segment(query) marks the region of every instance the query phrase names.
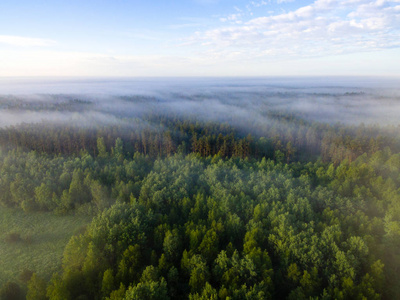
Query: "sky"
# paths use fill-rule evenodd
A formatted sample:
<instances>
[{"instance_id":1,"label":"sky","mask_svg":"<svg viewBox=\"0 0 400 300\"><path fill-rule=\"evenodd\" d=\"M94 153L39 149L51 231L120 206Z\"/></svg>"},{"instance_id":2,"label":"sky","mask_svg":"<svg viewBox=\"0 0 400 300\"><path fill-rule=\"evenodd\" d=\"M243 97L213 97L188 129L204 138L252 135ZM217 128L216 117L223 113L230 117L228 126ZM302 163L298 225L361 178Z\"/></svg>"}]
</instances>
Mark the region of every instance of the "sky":
<instances>
[{"instance_id":1,"label":"sky","mask_svg":"<svg viewBox=\"0 0 400 300\"><path fill-rule=\"evenodd\" d=\"M171 1L159 0L148 1L120 0L97 1L57 0L1 0L0 5L0 77L28 76L160 77L203 76L400 76L400 0L318 0L314 1L302 0L175 0Z\"/></svg>"}]
</instances>

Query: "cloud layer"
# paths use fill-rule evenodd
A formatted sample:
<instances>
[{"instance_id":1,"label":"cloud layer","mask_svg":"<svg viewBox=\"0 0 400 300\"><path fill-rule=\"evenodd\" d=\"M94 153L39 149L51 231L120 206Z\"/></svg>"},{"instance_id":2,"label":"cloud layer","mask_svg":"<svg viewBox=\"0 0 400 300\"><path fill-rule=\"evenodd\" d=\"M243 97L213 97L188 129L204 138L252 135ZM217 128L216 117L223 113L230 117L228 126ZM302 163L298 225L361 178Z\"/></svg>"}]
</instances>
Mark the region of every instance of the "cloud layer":
<instances>
[{"instance_id":1,"label":"cloud layer","mask_svg":"<svg viewBox=\"0 0 400 300\"><path fill-rule=\"evenodd\" d=\"M214 79L109 79L105 78L89 79L15 79L0 80L0 127L28 123L49 122L59 124L78 124L86 127L98 124L105 125L137 126L132 121L148 114L155 114L179 116L193 120L201 120L227 122L241 129L252 124L258 128L268 126L270 113L289 113L307 121L317 121L334 124L338 122L350 124L358 124L362 122L371 124L399 124L400 102L399 80L393 80L378 78L294 78L288 79L266 78Z\"/></svg>"},{"instance_id":2,"label":"cloud layer","mask_svg":"<svg viewBox=\"0 0 400 300\"><path fill-rule=\"evenodd\" d=\"M0 35L0 44L5 44L14 46L27 47L45 47L54 45L56 42L52 40L48 39L44 39L27 37L16 36L6 35Z\"/></svg>"}]
</instances>

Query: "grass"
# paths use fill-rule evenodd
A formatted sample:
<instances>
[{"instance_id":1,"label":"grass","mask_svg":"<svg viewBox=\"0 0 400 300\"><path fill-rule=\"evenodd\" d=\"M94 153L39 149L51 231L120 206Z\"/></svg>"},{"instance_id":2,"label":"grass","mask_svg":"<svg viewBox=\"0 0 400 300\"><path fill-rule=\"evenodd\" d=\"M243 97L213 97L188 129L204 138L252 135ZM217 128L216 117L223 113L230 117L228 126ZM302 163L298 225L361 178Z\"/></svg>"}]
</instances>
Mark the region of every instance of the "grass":
<instances>
[{"instance_id":1,"label":"grass","mask_svg":"<svg viewBox=\"0 0 400 300\"><path fill-rule=\"evenodd\" d=\"M70 238L90 222L91 218L82 216L57 216L52 213L35 212L33 213L26 213L18 209L5 208L0 206L0 287L9 280L24 284L21 278L24 271L29 270L35 272L43 278L49 280L52 274L60 270L62 255L65 247Z\"/></svg>"}]
</instances>

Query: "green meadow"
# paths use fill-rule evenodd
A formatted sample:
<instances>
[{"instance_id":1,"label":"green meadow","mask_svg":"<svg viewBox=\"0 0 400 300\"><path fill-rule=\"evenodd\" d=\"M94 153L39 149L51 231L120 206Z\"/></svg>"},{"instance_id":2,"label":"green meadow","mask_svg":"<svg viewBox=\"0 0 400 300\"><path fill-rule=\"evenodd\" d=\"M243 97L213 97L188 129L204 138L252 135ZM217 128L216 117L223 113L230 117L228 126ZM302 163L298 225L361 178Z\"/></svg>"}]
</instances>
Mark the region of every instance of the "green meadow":
<instances>
[{"instance_id":1,"label":"green meadow","mask_svg":"<svg viewBox=\"0 0 400 300\"><path fill-rule=\"evenodd\" d=\"M52 213L44 212L26 213L19 209L13 209L0 207L0 286L9 281L15 281L23 285L23 272L31 271L35 272L48 281L52 274L61 269L61 261L64 248L71 237L72 236L81 232L90 221L89 217L72 215L70 216L57 216Z\"/></svg>"}]
</instances>

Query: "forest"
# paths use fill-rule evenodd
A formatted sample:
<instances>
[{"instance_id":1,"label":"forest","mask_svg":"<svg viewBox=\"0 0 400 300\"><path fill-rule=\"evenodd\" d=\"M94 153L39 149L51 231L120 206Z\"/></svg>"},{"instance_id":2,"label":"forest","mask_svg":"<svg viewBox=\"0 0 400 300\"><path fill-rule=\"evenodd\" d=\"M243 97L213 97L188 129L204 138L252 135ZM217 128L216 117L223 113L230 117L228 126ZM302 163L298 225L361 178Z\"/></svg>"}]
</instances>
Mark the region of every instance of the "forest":
<instances>
[{"instance_id":1,"label":"forest","mask_svg":"<svg viewBox=\"0 0 400 300\"><path fill-rule=\"evenodd\" d=\"M18 270L19 275L1 283L0 299L57 300L96 299L400 299L400 128L390 116L383 122L380 114L357 106L365 98L367 107L373 107L373 96L390 108L397 96L371 95L352 89L336 94L277 91L272 93L217 90L209 94L193 92L135 96L127 95L117 97L113 103L103 99L97 102L81 95L54 94L35 96L28 102L21 96L0 96L0 114L22 118L21 122L5 122L0 128L0 209L11 209L27 215L48 214L55 218L74 217L88 219L87 224L69 235L56 269L50 276L38 269ZM341 114L333 116L318 116L323 107L300 109L294 105L301 97L324 103L335 102ZM15 230L4 235L3 243L19 245L34 243ZM358 107L365 119L358 119L351 113Z\"/></svg>"}]
</instances>

